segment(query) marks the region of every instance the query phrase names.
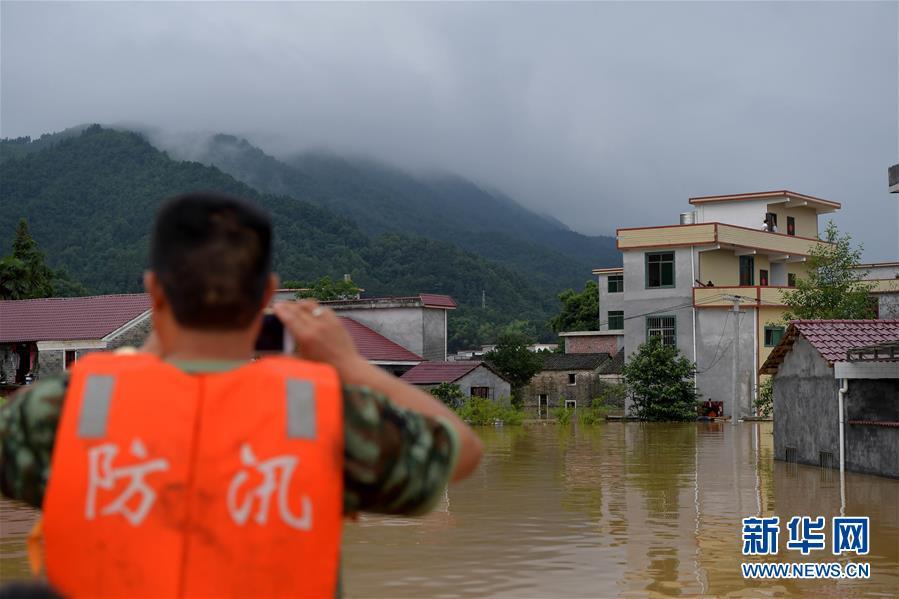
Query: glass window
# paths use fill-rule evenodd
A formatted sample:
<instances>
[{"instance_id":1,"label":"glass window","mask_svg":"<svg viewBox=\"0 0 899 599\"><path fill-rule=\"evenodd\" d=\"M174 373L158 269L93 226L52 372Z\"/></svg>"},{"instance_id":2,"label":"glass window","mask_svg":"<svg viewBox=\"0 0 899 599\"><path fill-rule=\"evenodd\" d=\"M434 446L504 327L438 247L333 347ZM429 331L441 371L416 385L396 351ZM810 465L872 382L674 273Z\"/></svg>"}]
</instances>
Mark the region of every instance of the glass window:
<instances>
[{"instance_id":1,"label":"glass window","mask_svg":"<svg viewBox=\"0 0 899 599\"><path fill-rule=\"evenodd\" d=\"M623 279L623 275L610 275L608 278L608 293L619 293L624 291Z\"/></svg>"},{"instance_id":2,"label":"glass window","mask_svg":"<svg viewBox=\"0 0 899 599\"><path fill-rule=\"evenodd\" d=\"M759 269L759 286L768 286L768 270L764 269Z\"/></svg>"},{"instance_id":3,"label":"glass window","mask_svg":"<svg viewBox=\"0 0 899 599\"><path fill-rule=\"evenodd\" d=\"M675 287L674 261L674 252L646 253L646 288L652 288Z\"/></svg>"},{"instance_id":4,"label":"glass window","mask_svg":"<svg viewBox=\"0 0 899 599\"><path fill-rule=\"evenodd\" d=\"M787 216L787 234L795 237L795 218L791 216Z\"/></svg>"},{"instance_id":5,"label":"glass window","mask_svg":"<svg viewBox=\"0 0 899 599\"><path fill-rule=\"evenodd\" d=\"M773 347L779 344L783 336L785 330L784 327L778 326L766 326L764 330L764 343L765 347Z\"/></svg>"},{"instance_id":6,"label":"glass window","mask_svg":"<svg viewBox=\"0 0 899 599\"><path fill-rule=\"evenodd\" d=\"M794 273L788 273L787 278L787 285L790 287L795 287L796 285L796 274Z\"/></svg>"},{"instance_id":7,"label":"glass window","mask_svg":"<svg viewBox=\"0 0 899 599\"><path fill-rule=\"evenodd\" d=\"M646 318L646 323L647 333L646 337L647 341L654 336L661 336L664 344L672 346L676 345L676 316L654 316Z\"/></svg>"},{"instance_id":8,"label":"glass window","mask_svg":"<svg viewBox=\"0 0 899 599\"><path fill-rule=\"evenodd\" d=\"M754 256L739 256L739 286L750 286L754 285Z\"/></svg>"},{"instance_id":9,"label":"glass window","mask_svg":"<svg viewBox=\"0 0 899 599\"><path fill-rule=\"evenodd\" d=\"M490 399L490 388L485 386L479 386L475 387L470 387L470 396Z\"/></svg>"},{"instance_id":10,"label":"glass window","mask_svg":"<svg viewBox=\"0 0 899 599\"><path fill-rule=\"evenodd\" d=\"M608 311L608 328L611 330L623 330L624 311Z\"/></svg>"}]
</instances>

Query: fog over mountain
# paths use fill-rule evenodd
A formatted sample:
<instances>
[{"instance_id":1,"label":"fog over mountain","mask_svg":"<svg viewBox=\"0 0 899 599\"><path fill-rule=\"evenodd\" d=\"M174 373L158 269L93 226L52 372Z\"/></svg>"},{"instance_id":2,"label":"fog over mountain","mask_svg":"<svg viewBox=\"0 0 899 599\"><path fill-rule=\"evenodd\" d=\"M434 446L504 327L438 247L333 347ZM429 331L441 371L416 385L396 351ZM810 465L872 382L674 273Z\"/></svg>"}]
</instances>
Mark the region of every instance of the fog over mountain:
<instances>
[{"instance_id":1,"label":"fog over mountain","mask_svg":"<svg viewBox=\"0 0 899 599\"><path fill-rule=\"evenodd\" d=\"M280 158L311 148L365 156L415 170L456 172L586 234L612 234L617 226L673 224L691 196L786 188L843 202L836 224L864 243L866 261L899 259L899 200L887 193L886 168L897 161L897 58L899 6L893 2L512 4L508 3L330 4L308 3L4 3L0 4L0 135L11 137L57 131L81 123L138 124L175 139L183 132L224 132L241 136Z\"/></svg>"}]
</instances>

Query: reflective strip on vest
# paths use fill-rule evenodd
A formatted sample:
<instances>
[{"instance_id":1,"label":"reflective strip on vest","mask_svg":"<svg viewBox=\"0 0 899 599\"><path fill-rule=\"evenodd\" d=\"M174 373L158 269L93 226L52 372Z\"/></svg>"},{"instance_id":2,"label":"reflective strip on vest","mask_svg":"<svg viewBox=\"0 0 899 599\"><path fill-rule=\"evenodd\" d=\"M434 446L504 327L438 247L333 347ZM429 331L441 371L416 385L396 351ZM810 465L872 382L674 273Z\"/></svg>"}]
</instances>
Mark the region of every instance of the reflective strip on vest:
<instances>
[{"instance_id":1,"label":"reflective strip on vest","mask_svg":"<svg viewBox=\"0 0 899 599\"><path fill-rule=\"evenodd\" d=\"M89 375L86 379L78 426L78 437L83 439L102 438L106 436L109 412L115 381L115 377L103 375Z\"/></svg>"},{"instance_id":2,"label":"reflective strip on vest","mask_svg":"<svg viewBox=\"0 0 899 599\"><path fill-rule=\"evenodd\" d=\"M312 440L316 438L316 421L315 388L313 382L307 380L287 379L286 384L287 418L287 437Z\"/></svg>"}]
</instances>

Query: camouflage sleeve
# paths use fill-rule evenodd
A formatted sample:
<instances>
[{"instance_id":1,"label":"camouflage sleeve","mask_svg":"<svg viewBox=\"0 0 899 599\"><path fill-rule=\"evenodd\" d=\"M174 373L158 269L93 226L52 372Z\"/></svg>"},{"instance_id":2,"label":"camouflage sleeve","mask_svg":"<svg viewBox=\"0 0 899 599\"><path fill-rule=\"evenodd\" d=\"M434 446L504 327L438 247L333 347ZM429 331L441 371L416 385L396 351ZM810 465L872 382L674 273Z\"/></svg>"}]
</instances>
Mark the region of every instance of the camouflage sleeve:
<instances>
[{"instance_id":1,"label":"camouflage sleeve","mask_svg":"<svg viewBox=\"0 0 899 599\"><path fill-rule=\"evenodd\" d=\"M18 392L0 407L0 491L5 497L23 501L37 508L41 507L47 483L56 430L61 413L68 377L55 377L42 380L29 387Z\"/></svg>"},{"instance_id":2,"label":"camouflage sleeve","mask_svg":"<svg viewBox=\"0 0 899 599\"><path fill-rule=\"evenodd\" d=\"M402 409L392 404L386 397L367 388L344 386L345 453L344 476L344 512L348 514L360 511L389 514L417 515L429 511L438 499L454 468L458 450L458 442L453 429L445 422Z\"/></svg>"}]
</instances>

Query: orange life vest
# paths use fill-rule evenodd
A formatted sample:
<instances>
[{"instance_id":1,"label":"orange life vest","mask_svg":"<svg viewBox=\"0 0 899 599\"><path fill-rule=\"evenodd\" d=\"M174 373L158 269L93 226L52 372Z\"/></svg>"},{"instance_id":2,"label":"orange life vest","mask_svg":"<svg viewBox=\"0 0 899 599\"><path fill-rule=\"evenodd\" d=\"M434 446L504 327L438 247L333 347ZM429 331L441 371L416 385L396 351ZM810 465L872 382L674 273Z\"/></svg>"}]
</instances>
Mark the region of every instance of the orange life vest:
<instances>
[{"instance_id":1,"label":"orange life vest","mask_svg":"<svg viewBox=\"0 0 899 599\"><path fill-rule=\"evenodd\" d=\"M43 529L47 579L68 598L111 597L334 597L337 584L342 520L343 450L342 400L338 377L331 367L284 357L270 357L224 373L188 374L148 354L118 355L97 352L74 364L57 434L48 489L45 497Z\"/></svg>"}]
</instances>

